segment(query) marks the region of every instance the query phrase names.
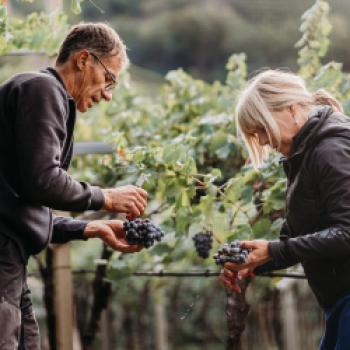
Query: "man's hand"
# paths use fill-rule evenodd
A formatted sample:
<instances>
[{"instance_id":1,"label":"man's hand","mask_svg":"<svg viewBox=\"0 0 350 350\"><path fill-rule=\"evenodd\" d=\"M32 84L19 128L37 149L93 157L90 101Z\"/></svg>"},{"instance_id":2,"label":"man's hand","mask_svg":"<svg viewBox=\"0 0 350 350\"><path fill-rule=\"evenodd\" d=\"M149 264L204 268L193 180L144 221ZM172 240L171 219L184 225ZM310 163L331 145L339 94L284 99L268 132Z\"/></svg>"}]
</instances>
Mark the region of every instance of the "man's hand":
<instances>
[{"instance_id":1,"label":"man's hand","mask_svg":"<svg viewBox=\"0 0 350 350\"><path fill-rule=\"evenodd\" d=\"M256 267L261 265L267 262L272 259L269 253L268 246L269 242L265 240L255 240L251 241L242 241L240 245L241 248L250 249L251 251L248 256L248 259L246 263L240 264L231 263L229 262L224 265L225 269L227 269L237 273L237 278L241 279L245 277L253 271Z\"/></svg>"},{"instance_id":2,"label":"man's hand","mask_svg":"<svg viewBox=\"0 0 350 350\"><path fill-rule=\"evenodd\" d=\"M141 188L132 185L128 185L112 189L102 189L105 199L104 209L108 211L114 212L123 213L127 214L127 218L131 220L142 215L143 215L145 208L147 204L147 192Z\"/></svg>"},{"instance_id":3,"label":"man's hand","mask_svg":"<svg viewBox=\"0 0 350 350\"><path fill-rule=\"evenodd\" d=\"M95 220L89 222L85 228L84 235L88 238L99 238L105 243L113 249L125 253L132 253L140 251L144 247L139 245L132 245L128 244L125 235L123 228L123 222L119 220Z\"/></svg>"}]
</instances>

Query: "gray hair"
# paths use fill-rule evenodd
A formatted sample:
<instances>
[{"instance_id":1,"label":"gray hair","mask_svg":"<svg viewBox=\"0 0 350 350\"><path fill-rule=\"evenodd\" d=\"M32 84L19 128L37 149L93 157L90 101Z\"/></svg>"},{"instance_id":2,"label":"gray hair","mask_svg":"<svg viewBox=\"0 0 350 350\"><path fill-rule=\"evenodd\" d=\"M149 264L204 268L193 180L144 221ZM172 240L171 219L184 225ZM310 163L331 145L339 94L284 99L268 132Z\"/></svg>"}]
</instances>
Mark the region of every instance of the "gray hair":
<instances>
[{"instance_id":1,"label":"gray hair","mask_svg":"<svg viewBox=\"0 0 350 350\"><path fill-rule=\"evenodd\" d=\"M109 25L99 22L101 23L81 23L72 27L60 47L56 61L57 66L67 62L71 54L80 50L87 49L100 57L118 55L121 59L122 69L128 65L128 58L126 52L126 47L117 33Z\"/></svg>"}]
</instances>

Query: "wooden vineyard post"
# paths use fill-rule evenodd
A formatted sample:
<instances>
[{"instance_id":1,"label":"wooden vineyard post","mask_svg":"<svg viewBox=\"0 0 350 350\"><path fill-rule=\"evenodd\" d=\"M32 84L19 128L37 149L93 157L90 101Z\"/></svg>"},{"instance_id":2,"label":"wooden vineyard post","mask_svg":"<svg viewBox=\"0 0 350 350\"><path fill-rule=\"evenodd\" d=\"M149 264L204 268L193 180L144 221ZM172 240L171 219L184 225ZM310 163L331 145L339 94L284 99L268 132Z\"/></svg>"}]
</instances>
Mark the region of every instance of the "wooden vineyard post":
<instances>
[{"instance_id":1,"label":"wooden vineyard post","mask_svg":"<svg viewBox=\"0 0 350 350\"><path fill-rule=\"evenodd\" d=\"M54 312L55 316L55 325L56 329L55 333L56 339L56 350L73 350L73 328L74 324L73 319L73 297L72 276L70 266L70 250L69 243L61 245L54 245L52 250L53 276ZM49 0L44 2L45 10L49 14L54 11L61 11L63 8L63 0ZM67 215L67 212L62 215ZM50 28L53 30L56 28Z\"/></svg>"},{"instance_id":2,"label":"wooden vineyard post","mask_svg":"<svg viewBox=\"0 0 350 350\"><path fill-rule=\"evenodd\" d=\"M165 292L164 287L156 287L154 290L154 301L155 327L154 326L155 332L155 350L169 350L168 337L168 328L166 310L166 296Z\"/></svg>"},{"instance_id":3,"label":"wooden vineyard post","mask_svg":"<svg viewBox=\"0 0 350 350\"><path fill-rule=\"evenodd\" d=\"M67 244L55 245L53 249L53 277L54 303L56 326L56 350L73 350L73 330L74 326L73 315L73 296L72 275L70 265L70 247L68 243Z\"/></svg>"},{"instance_id":4,"label":"wooden vineyard post","mask_svg":"<svg viewBox=\"0 0 350 350\"><path fill-rule=\"evenodd\" d=\"M282 279L277 286L280 292L280 308L282 324L283 345L283 349L288 350L300 349L300 336L298 324L298 313L296 301L295 288L297 281Z\"/></svg>"},{"instance_id":5,"label":"wooden vineyard post","mask_svg":"<svg viewBox=\"0 0 350 350\"><path fill-rule=\"evenodd\" d=\"M44 0L44 5L45 11L49 14L55 11L58 12L63 10L63 0L46 0L45 2Z\"/></svg>"}]
</instances>

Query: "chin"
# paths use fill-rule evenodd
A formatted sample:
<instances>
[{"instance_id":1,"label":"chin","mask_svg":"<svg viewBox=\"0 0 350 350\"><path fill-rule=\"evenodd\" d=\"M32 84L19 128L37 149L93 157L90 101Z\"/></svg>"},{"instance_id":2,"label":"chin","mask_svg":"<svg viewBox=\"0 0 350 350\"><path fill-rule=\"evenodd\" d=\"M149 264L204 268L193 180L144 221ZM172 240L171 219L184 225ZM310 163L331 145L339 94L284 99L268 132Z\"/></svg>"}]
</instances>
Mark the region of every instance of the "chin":
<instances>
[{"instance_id":1,"label":"chin","mask_svg":"<svg viewBox=\"0 0 350 350\"><path fill-rule=\"evenodd\" d=\"M82 113L86 112L88 109L86 105L78 105L77 108L78 111Z\"/></svg>"},{"instance_id":2,"label":"chin","mask_svg":"<svg viewBox=\"0 0 350 350\"><path fill-rule=\"evenodd\" d=\"M291 150L289 149L278 149L276 150L284 156L287 157L291 155Z\"/></svg>"}]
</instances>

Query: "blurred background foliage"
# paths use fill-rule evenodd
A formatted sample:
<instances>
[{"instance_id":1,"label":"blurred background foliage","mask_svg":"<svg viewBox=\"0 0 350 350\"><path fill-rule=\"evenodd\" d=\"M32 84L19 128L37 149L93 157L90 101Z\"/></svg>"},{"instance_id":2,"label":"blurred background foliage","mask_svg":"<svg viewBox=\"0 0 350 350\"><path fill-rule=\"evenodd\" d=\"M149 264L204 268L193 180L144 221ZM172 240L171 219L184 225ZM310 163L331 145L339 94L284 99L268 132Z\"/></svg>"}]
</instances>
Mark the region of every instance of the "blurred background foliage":
<instances>
[{"instance_id":1,"label":"blurred background foliage","mask_svg":"<svg viewBox=\"0 0 350 350\"><path fill-rule=\"evenodd\" d=\"M257 238L276 239L283 219L285 180L276 154L272 154L259 173L251 167L241 140L237 136L233 118L236 97L252 72L261 67L287 67L302 74L311 89L325 88L342 101L346 111L350 112L349 48L346 44L350 26L347 22L350 6L346 0L333 0L331 15L327 1L314 1L204 0L120 0L82 1L66 1L64 14L54 13L48 16L31 12L45 10L45 1L10 1L8 9L9 19L2 28L4 35L0 46L2 54L0 80L25 69L38 69L54 62L46 56L26 57L6 56L9 52L42 51L52 56L68 28L68 23L73 24L83 20L107 20L121 35L127 44L132 65L121 77L122 83L109 103L102 103L77 119L76 141L105 141L114 145L115 152L109 155L75 157L71 171L75 177L104 187L135 183L142 173L146 178L144 186L151 195L147 215L167 232L165 240L153 248L134 255L114 254L111 260L97 263L109 263L109 279L114 287L113 304L110 309L110 318L121 317L122 322L110 321L121 333L118 338L120 348L137 349L137 339L141 337L146 349L154 349L153 331L159 321L149 307L160 303L168 309L167 322L177 327L177 333L168 333L173 349L195 349L200 348L221 349L223 341L224 313L222 300L224 293L217 281L202 279L188 281L125 278L130 272L140 269L151 270L170 269L174 270L215 268L212 259L202 260L195 253L191 238L198 231L211 230L214 235L214 250L223 242L234 238L243 239ZM74 268L93 268L102 248L98 241L73 243L72 264ZM92 301L86 291L92 280L86 276L75 280L79 315L79 329L83 335ZM266 302L271 311L275 281L257 279L250 299L257 311L260 303ZM258 349L268 331L254 332L254 324L261 328L271 320L271 313L264 310L259 317L252 311L246 340L255 339L247 349ZM312 315L313 319L305 329L313 340L304 349L315 348L320 334L318 311L315 307L310 311L305 305L315 305L309 300L301 309L306 311L302 316ZM277 340L263 348L277 349ZM207 305L212 302L209 314ZM200 328L194 325L201 321Z\"/></svg>"},{"instance_id":2,"label":"blurred background foliage","mask_svg":"<svg viewBox=\"0 0 350 350\"><path fill-rule=\"evenodd\" d=\"M291 1L269 0L265 1L257 0L149 0L145 1L135 0L105 0L93 1L85 0L82 4L82 13L76 17L69 9L72 1L65 1L65 8L71 24L80 20L107 21L119 32L129 48L129 54L132 62L137 65L164 75L167 71L181 67L196 77L209 81L224 78L225 72L223 68L232 52L246 52L248 59L248 66L250 72L262 67L282 67L297 68L297 59L294 45L298 38L299 19L303 12L313 4L313 0L297 0ZM347 42L350 25L348 18L350 3L346 0L331 0L332 12L330 20L333 26L331 37L331 47L327 59L335 59L343 63L346 70L350 70L350 49ZM27 3L17 0L10 1L14 13L24 15L44 8L42 0Z\"/></svg>"}]
</instances>

